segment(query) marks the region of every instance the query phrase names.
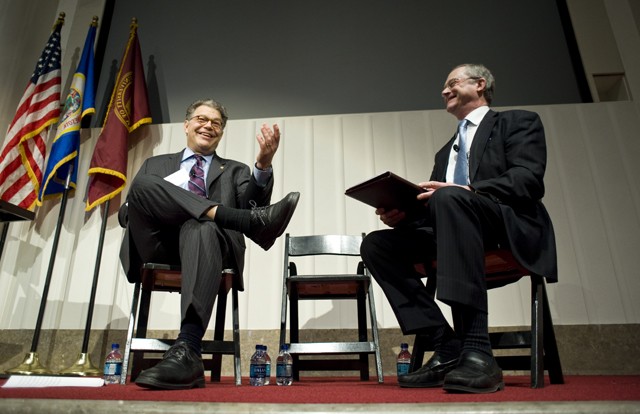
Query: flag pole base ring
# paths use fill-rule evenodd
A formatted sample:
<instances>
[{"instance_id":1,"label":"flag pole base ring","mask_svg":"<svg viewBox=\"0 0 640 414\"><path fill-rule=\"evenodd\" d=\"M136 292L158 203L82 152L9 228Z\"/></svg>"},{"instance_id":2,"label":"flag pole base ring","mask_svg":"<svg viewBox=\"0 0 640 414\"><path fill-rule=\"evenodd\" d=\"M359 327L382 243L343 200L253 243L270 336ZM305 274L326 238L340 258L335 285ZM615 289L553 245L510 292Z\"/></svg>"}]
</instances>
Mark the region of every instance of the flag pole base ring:
<instances>
[{"instance_id":1,"label":"flag pole base ring","mask_svg":"<svg viewBox=\"0 0 640 414\"><path fill-rule=\"evenodd\" d=\"M51 371L42 365L41 365L39 361L39 357L37 352L29 352L25 357L22 363L15 367L6 371L7 374L30 375L46 375L51 374Z\"/></svg>"},{"instance_id":2,"label":"flag pole base ring","mask_svg":"<svg viewBox=\"0 0 640 414\"><path fill-rule=\"evenodd\" d=\"M102 376L102 372L92 364L88 353L80 353L77 361L70 367L59 372L60 375L87 376L90 377L97 377Z\"/></svg>"}]
</instances>

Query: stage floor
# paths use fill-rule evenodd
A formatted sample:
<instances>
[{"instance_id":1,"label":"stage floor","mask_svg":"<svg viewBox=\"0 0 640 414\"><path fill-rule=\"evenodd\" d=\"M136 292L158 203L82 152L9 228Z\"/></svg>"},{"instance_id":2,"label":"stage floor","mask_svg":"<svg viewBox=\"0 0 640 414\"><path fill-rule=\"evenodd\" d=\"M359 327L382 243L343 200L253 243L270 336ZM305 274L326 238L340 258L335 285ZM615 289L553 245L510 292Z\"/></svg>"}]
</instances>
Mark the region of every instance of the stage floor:
<instances>
[{"instance_id":1,"label":"stage floor","mask_svg":"<svg viewBox=\"0 0 640 414\"><path fill-rule=\"evenodd\" d=\"M208 413L215 412L232 414L267 413L281 414L296 413L395 413L447 413L470 414L509 413L541 414L606 413L640 413L640 401L548 402L512 402L490 403L430 403L408 404L268 404L244 403L204 403L182 402L75 400L13 399L2 399L0 413L80 413L110 414L115 412L122 413Z\"/></svg>"}]
</instances>

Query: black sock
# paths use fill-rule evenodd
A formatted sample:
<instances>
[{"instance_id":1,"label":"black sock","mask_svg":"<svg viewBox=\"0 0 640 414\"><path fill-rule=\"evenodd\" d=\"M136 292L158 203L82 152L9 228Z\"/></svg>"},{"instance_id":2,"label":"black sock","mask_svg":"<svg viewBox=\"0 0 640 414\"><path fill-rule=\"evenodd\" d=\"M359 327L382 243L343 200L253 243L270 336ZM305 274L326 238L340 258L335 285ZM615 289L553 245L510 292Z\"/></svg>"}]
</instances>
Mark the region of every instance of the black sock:
<instances>
[{"instance_id":1,"label":"black sock","mask_svg":"<svg viewBox=\"0 0 640 414\"><path fill-rule=\"evenodd\" d=\"M436 328L432 331L432 338L434 346L434 351L436 352L447 360L457 358L460 354L461 346L461 342L457 337L455 333L449 325L446 324Z\"/></svg>"},{"instance_id":2,"label":"black sock","mask_svg":"<svg viewBox=\"0 0 640 414\"><path fill-rule=\"evenodd\" d=\"M463 331L461 336L462 340L462 351L475 351L483 353L490 356L493 356L490 339L488 331L488 313L469 307L454 307L454 312L459 315Z\"/></svg>"},{"instance_id":3,"label":"black sock","mask_svg":"<svg viewBox=\"0 0 640 414\"><path fill-rule=\"evenodd\" d=\"M227 229L238 231L246 235L250 230L251 210L230 208L219 205L217 208L214 222Z\"/></svg>"},{"instance_id":4,"label":"black sock","mask_svg":"<svg viewBox=\"0 0 640 414\"><path fill-rule=\"evenodd\" d=\"M201 319L196 314L190 306L185 317L181 324L180 332L177 339L186 342L188 346L201 357L202 339L206 330L202 327Z\"/></svg>"}]
</instances>

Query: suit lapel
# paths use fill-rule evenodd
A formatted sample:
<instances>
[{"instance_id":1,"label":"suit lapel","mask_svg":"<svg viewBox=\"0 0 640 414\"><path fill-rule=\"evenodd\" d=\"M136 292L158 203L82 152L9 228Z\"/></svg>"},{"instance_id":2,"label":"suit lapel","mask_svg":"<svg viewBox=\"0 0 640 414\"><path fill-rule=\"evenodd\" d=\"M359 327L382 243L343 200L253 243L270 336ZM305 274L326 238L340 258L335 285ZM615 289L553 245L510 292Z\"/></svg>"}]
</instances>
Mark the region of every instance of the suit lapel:
<instances>
[{"instance_id":1,"label":"suit lapel","mask_svg":"<svg viewBox=\"0 0 640 414\"><path fill-rule=\"evenodd\" d=\"M169 155L169 161L167 164L170 170L170 173L166 175L168 175L179 170L180 169L184 150L180 151L180 152L172 154Z\"/></svg>"},{"instance_id":2,"label":"suit lapel","mask_svg":"<svg viewBox=\"0 0 640 414\"><path fill-rule=\"evenodd\" d=\"M226 160L221 158L215 153L212 159L211 165L208 172L207 177L207 186L209 190L209 194L212 194L212 185L215 180L223 173L225 166Z\"/></svg>"},{"instance_id":3,"label":"suit lapel","mask_svg":"<svg viewBox=\"0 0 640 414\"><path fill-rule=\"evenodd\" d=\"M469 181L473 182L479 166L481 158L485 150L488 143L492 138L491 134L498 117L498 113L492 110L490 110L485 116L478 127L474 137L472 145L470 149L469 166Z\"/></svg>"}]
</instances>

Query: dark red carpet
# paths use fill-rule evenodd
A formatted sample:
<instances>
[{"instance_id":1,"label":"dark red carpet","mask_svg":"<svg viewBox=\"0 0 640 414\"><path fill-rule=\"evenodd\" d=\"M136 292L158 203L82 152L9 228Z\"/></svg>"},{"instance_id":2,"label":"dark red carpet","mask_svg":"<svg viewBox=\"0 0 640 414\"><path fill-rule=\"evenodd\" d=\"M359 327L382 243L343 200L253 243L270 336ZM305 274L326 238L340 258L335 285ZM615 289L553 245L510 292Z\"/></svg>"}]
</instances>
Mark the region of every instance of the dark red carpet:
<instances>
[{"instance_id":1,"label":"dark red carpet","mask_svg":"<svg viewBox=\"0 0 640 414\"><path fill-rule=\"evenodd\" d=\"M133 384L104 386L97 388L71 387L31 388L0 389L0 398L78 399L101 400L142 400L165 401L263 403L333 403L337 404L364 403L386 403L507 402L544 401L548 402L567 401L640 401L640 376L565 376L565 384L559 385L546 384L543 389L531 389L528 376L505 376L506 389L500 392L484 395L450 394L440 389L406 389L398 387L395 377L386 377L383 385L374 381L362 382L355 378L336 377L330 378L309 377L288 387L281 387L274 385L254 387L248 385L248 378L243 378L243 385L239 387L235 386L231 377L223 378L221 383L207 383L206 388L183 391L160 391L143 389ZM1 380L1 386L7 380Z\"/></svg>"}]
</instances>

